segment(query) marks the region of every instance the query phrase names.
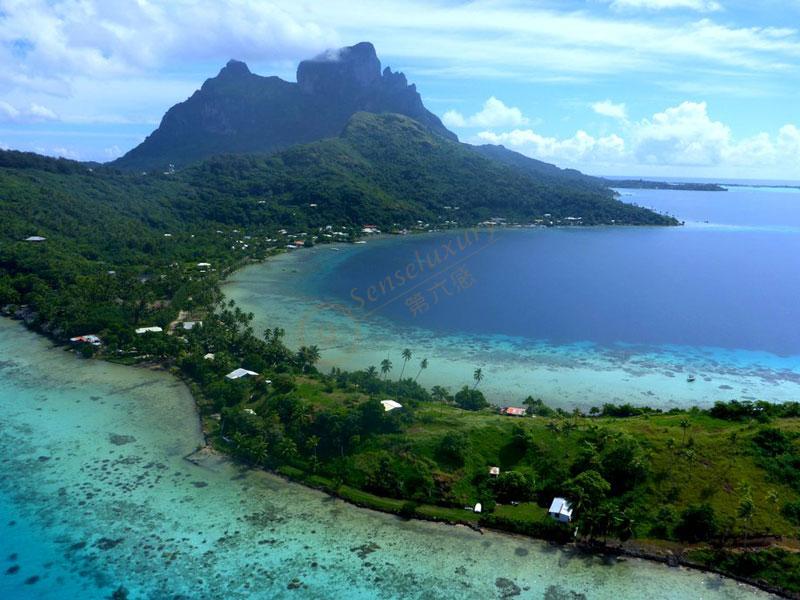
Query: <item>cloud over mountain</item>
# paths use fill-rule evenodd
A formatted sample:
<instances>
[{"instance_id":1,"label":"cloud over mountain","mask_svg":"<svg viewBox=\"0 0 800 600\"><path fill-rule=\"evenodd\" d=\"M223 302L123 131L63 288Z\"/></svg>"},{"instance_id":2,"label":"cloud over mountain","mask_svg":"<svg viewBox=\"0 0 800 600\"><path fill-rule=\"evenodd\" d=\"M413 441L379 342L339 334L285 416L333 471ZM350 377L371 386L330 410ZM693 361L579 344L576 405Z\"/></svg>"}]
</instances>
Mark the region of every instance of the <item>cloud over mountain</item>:
<instances>
[{"instance_id":1,"label":"cloud over mountain","mask_svg":"<svg viewBox=\"0 0 800 600\"><path fill-rule=\"evenodd\" d=\"M524 116L519 108L507 106L500 100L493 96L484 103L482 110L468 117L454 110L447 111L443 116L444 125L455 127L511 127L528 124L529 120Z\"/></svg>"},{"instance_id":2,"label":"cloud over mountain","mask_svg":"<svg viewBox=\"0 0 800 600\"><path fill-rule=\"evenodd\" d=\"M515 129L508 131L483 130L476 137L476 141L482 143L502 144L529 156L544 160L550 160L599 171L610 168L663 167L705 168L716 167L734 168L744 173L756 173L752 169L767 168L789 175L800 171L800 129L794 124L783 125L776 133L763 132L745 138L736 138L728 125L710 117L707 102L686 101L637 121L621 123L621 132L598 136L579 129L572 137L562 138L547 136L530 129Z\"/></svg>"}]
</instances>

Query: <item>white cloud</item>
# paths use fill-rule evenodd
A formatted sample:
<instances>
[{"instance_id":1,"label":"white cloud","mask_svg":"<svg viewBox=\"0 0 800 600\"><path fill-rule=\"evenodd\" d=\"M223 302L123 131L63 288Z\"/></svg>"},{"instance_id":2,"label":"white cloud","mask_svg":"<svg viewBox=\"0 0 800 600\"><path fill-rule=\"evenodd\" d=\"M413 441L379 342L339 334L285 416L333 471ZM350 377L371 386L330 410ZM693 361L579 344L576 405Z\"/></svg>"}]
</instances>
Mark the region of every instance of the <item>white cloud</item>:
<instances>
[{"instance_id":1,"label":"white cloud","mask_svg":"<svg viewBox=\"0 0 800 600\"><path fill-rule=\"evenodd\" d=\"M6 73L0 77L0 84L6 86L17 85L40 78L68 81L75 76L90 76L95 79L142 73L165 65L175 67L186 61L213 61L221 64L229 58L275 61L313 54L329 46L338 45L339 39L331 26L319 24L307 15L294 16L277 2L264 2L256 0L234 0L226 3L209 0L195 2L169 1L108 2L100 0L0 0L0 59Z\"/></svg>"},{"instance_id":2,"label":"white cloud","mask_svg":"<svg viewBox=\"0 0 800 600\"><path fill-rule=\"evenodd\" d=\"M632 133L636 157L642 163L681 165L710 165L719 164L723 154L731 142L731 131L729 127L720 122L711 120L708 115L706 102L683 102L636 124Z\"/></svg>"},{"instance_id":3,"label":"white cloud","mask_svg":"<svg viewBox=\"0 0 800 600\"><path fill-rule=\"evenodd\" d=\"M124 152L117 145L113 145L110 147L104 148L103 152L107 160L113 160L121 156Z\"/></svg>"},{"instance_id":4,"label":"white cloud","mask_svg":"<svg viewBox=\"0 0 800 600\"><path fill-rule=\"evenodd\" d=\"M53 156L67 158L73 160L81 160L81 154L76 150L67 147L60 146L54 147L42 153Z\"/></svg>"},{"instance_id":5,"label":"white cloud","mask_svg":"<svg viewBox=\"0 0 800 600\"><path fill-rule=\"evenodd\" d=\"M613 74L628 71L663 70L664 63L680 63L694 70L705 62L762 71L771 68L789 68L800 56L800 39L788 28L740 27L703 20L697 23L637 21L614 14L598 16L586 11L556 11L525 2L478 0L460 4L423 2L419 0L376 0L354 11L351 0L332 0L316 3L283 0L175 1L155 0L124 3L95 0L0 0L0 60L5 68L0 77L0 86L53 87L52 80L66 82L78 75L100 78L143 73L165 66L175 69L189 61L220 63L232 57L255 61L294 61L366 36L380 42L380 52L397 57L427 59L429 68L449 68L458 76L473 72L486 77L509 70L525 73L570 75L581 74ZM709 0L614 0L614 6L661 8L678 7L710 10L718 4ZM433 34L438 43L429 44Z\"/></svg>"},{"instance_id":6,"label":"white cloud","mask_svg":"<svg viewBox=\"0 0 800 600\"><path fill-rule=\"evenodd\" d=\"M580 11L546 9L545 5L556 6L561 3L537 3L508 0L479 0L461 3L431 3L418 0L375 0L358 11L346 10L341 0L310 4L297 4L296 16L302 11L319 22L337 24L342 32L381 31L381 47L394 56L413 57L442 63L461 76L473 69L476 76L499 71L557 73L562 75L589 74L595 77L625 72L662 70L680 63L684 70L698 71L709 64L740 67L756 71L791 67L800 55L800 41L795 33L784 28L750 27L717 24L707 19L696 22L635 19L617 12L601 15ZM431 36L435 36L436 44L430 44Z\"/></svg>"},{"instance_id":7,"label":"white cloud","mask_svg":"<svg viewBox=\"0 0 800 600\"><path fill-rule=\"evenodd\" d=\"M590 135L582 130L577 131L574 136L564 139L543 136L530 129L522 130L518 129L504 133L497 133L485 131L479 133L478 137L483 143L500 144L505 145L529 155L541 159L561 163L575 164L579 163L594 162L606 163L621 160L625 155L625 143L623 139L615 134L597 138Z\"/></svg>"},{"instance_id":8,"label":"white cloud","mask_svg":"<svg viewBox=\"0 0 800 600\"><path fill-rule=\"evenodd\" d=\"M443 116L444 125L457 128L470 127L482 127L486 128L497 127L514 127L527 124L529 120L524 116L519 108L507 106L500 100L493 96L484 103L482 110L469 117L465 117L456 110L448 110Z\"/></svg>"},{"instance_id":9,"label":"white cloud","mask_svg":"<svg viewBox=\"0 0 800 600\"><path fill-rule=\"evenodd\" d=\"M463 115L459 112L452 109L445 112L442 117L442 121L445 126L453 128L462 128L467 126L467 122ZM2 107L0 104L0 110Z\"/></svg>"},{"instance_id":10,"label":"white cloud","mask_svg":"<svg viewBox=\"0 0 800 600\"><path fill-rule=\"evenodd\" d=\"M4 120L11 121L16 120L19 116L19 110L10 104L6 102L0 100L0 120Z\"/></svg>"},{"instance_id":11,"label":"white cloud","mask_svg":"<svg viewBox=\"0 0 800 600\"><path fill-rule=\"evenodd\" d=\"M673 9L686 9L701 12L714 12L722 9L721 3L712 0L611 0L610 4L612 8L619 10L634 9L658 10Z\"/></svg>"},{"instance_id":12,"label":"white cloud","mask_svg":"<svg viewBox=\"0 0 800 600\"><path fill-rule=\"evenodd\" d=\"M33 119L42 120L58 120L58 117L55 112L48 108L44 106L34 103L33 102L27 112Z\"/></svg>"},{"instance_id":13,"label":"white cloud","mask_svg":"<svg viewBox=\"0 0 800 600\"><path fill-rule=\"evenodd\" d=\"M26 108L18 108L7 102L0 100L0 121L19 123L26 123L58 120L58 116L55 112L48 108L39 104L32 103Z\"/></svg>"},{"instance_id":14,"label":"white cloud","mask_svg":"<svg viewBox=\"0 0 800 600\"><path fill-rule=\"evenodd\" d=\"M634 122L622 122L623 133L596 137L582 130L567 138L548 137L529 129L516 129L505 132L484 131L478 134L476 141L505 145L532 157L595 171L613 169L630 172L647 168L706 169L710 173L723 171L744 176L759 176L762 172L778 178L791 179L800 177L800 128L793 124L786 124L774 135L764 132L746 138L735 139L729 126L710 117L706 102L685 102L657 113L651 117Z\"/></svg>"},{"instance_id":15,"label":"white cloud","mask_svg":"<svg viewBox=\"0 0 800 600\"><path fill-rule=\"evenodd\" d=\"M591 105L594 112L600 115L620 120L625 120L627 117L627 110L625 102L616 104L609 100L605 100L603 101L596 102Z\"/></svg>"}]
</instances>

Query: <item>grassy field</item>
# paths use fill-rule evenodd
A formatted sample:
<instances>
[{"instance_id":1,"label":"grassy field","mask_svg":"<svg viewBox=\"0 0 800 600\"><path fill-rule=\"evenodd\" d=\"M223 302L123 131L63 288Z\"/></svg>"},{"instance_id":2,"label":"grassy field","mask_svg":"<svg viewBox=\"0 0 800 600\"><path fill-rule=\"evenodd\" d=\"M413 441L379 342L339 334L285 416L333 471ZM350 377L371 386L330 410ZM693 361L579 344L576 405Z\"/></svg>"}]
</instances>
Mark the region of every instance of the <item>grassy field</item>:
<instances>
[{"instance_id":1,"label":"grassy field","mask_svg":"<svg viewBox=\"0 0 800 600\"><path fill-rule=\"evenodd\" d=\"M562 543L574 541L627 548L628 541L656 556L671 551L698 565L716 565L722 571L800 594L800 583L772 563L792 569L797 565L800 515L800 419L795 408L780 414L757 406L742 416L742 405L728 406L724 412L694 409L680 412L634 411L632 416L613 416L626 407L605 407L591 415L534 409L524 417L504 416L492 407L468 411L448 401L433 401L428 393L410 382L391 382L376 375L325 375L312 372L294 376L289 386L242 383L230 397L247 399L242 403L223 408L221 420L205 419L207 429L223 450L361 506L410 517L489 527ZM572 523L564 524L551 519L546 511L555 496L567 497L574 510ZM378 400L396 397L404 407L387 413ZM215 434L226 421L227 443ZM483 506L480 514L468 510L478 502Z\"/></svg>"}]
</instances>

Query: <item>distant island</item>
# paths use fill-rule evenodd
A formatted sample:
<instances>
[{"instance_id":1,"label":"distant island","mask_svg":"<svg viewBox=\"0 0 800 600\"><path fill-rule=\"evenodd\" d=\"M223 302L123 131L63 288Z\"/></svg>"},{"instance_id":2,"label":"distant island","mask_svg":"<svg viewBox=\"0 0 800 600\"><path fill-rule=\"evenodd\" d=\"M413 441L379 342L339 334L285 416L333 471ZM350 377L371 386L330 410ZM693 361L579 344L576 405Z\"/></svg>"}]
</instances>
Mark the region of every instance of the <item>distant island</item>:
<instances>
[{"instance_id":1,"label":"distant island","mask_svg":"<svg viewBox=\"0 0 800 600\"><path fill-rule=\"evenodd\" d=\"M697 191L724 192L728 190L721 185L714 183L674 183L659 181L655 181L640 179L617 180L611 179L605 179L606 183L612 188L649 189L656 189L682 191Z\"/></svg>"}]
</instances>

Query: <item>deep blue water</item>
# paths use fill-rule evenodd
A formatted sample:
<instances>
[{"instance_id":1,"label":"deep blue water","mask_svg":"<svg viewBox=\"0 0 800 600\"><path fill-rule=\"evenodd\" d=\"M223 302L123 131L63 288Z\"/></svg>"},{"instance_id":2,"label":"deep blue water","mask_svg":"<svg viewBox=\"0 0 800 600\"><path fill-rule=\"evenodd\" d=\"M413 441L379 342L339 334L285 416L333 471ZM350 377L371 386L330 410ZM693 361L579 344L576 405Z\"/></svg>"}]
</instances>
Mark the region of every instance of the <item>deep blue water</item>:
<instances>
[{"instance_id":1,"label":"deep blue water","mask_svg":"<svg viewBox=\"0 0 800 600\"><path fill-rule=\"evenodd\" d=\"M671 345L764 351L783 356L800 355L800 192L761 188L733 188L728 193L624 190L623 200L672 214L688 223L682 228L651 228L535 229L480 231L469 247L458 246L455 232L409 237L399 241L369 243L367 251L350 253L332 269L322 272L313 284L317 291L351 307L356 315L371 313L404 327L411 325L444 334L461 333L521 336L557 344L590 342L601 345L624 344L652 346ZM443 259L435 269L418 267L437 251ZM416 276L400 284L397 269L408 275L408 265L416 263Z\"/></svg>"}]
</instances>

